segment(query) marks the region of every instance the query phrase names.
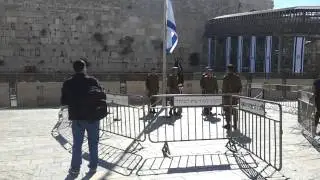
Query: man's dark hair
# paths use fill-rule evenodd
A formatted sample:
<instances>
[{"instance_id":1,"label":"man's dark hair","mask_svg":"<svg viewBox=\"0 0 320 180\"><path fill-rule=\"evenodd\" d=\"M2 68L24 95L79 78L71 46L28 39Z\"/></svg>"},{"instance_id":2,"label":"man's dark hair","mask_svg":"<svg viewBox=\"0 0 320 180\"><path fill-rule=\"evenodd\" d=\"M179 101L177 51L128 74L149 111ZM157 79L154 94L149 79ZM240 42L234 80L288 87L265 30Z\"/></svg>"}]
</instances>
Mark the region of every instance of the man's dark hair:
<instances>
[{"instance_id":1,"label":"man's dark hair","mask_svg":"<svg viewBox=\"0 0 320 180\"><path fill-rule=\"evenodd\" d=\"M73 65L74 71L77 73L81 72L85 69L84 68L86 65L85 61L81 60L78 60L74 62Z\"/></svg>"}]
</instances>

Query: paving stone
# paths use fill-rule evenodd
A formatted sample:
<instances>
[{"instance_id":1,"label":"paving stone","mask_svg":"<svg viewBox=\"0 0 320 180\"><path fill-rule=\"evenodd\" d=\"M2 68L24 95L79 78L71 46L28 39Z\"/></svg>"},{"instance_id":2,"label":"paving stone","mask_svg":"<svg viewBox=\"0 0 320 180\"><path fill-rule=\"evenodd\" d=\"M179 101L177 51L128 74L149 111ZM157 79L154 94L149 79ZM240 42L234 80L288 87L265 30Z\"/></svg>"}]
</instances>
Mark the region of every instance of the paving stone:
<instances>
[{"instance_id":1,"label":"paving stone","mask_svg":"<svg viewBox=\"0 0 320 180\"><path fill-rule=\"evenodd\" d=\"M125 152L126 147L132 142L132 140L114 135L106 134L102 139L100 146L100 158L105 162L99 164L98 173L91 179L98 179L102 177L109 180L118 179L122 180L149 179L181 179L185 180L197 178L202 180L209 179L246 179L249 177L240 170L236 160L232 154L226 154L225 140L217 141L208 141L173 143L168 143L172 154L172 159L167 158L163 158L161 150L163 143L151 143L147 141L142 143L144 149L133 153ZM54 120L56 116L57 111L53 109L45 109L41 110L15 110L14 113L9 111L1 112L1 116L6 117L0 123L0 129L2 133L0 137L0 142L2 142L0 149L0 175L1 179L62 179L66 178L71 158L71 154L61 146L51 135L51 130L55 124ZM282 177L282 174L293 179L320 179L319 152L302 136L295 120L287 121L295 116L285 114L283 126L284 127L283 144L283 168L276 177ZM256 171L260 170L265 166L259 159L253 159L248 156L243 157L250 166L253 166L255 160L259 163ZM81 173L78 179L80 179L86 175L88 161L84 160L82 166ZM17 132L13 131L15 126L22 126L21 132ZM37 118L39 114L46 114L41 118ZM41 133L36 132L38 129L34 127L39 127ZM87 144L83 149L87 152ZM21 134L28 134L25 138ZM113 171L108 170L111 166ZM269 174L269 171L263 174ZM112 166L117 163L113 168Z\"/></svg>"}]
</instances>

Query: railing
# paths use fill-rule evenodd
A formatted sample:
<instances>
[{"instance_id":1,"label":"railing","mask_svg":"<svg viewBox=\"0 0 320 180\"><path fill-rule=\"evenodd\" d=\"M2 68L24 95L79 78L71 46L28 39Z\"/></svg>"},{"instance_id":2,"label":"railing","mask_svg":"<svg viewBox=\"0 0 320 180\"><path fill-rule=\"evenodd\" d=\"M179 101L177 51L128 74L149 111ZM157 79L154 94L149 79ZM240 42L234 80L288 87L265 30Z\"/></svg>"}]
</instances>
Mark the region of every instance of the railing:
<instances>
[{"instance_id":1,"label":"railing","mask_svg":"<svg viewBox=\"0 0 320 180\"><path fill-rule=\"evenodd\" d=\"M156 107L158 114L147 126L146 133L149 134L149 141L156 143L165 143L164 149L168 149L168 142L195 141L228 139L227 147L234 152L238 151L235 145L239 145L242 148L252 153L270 165L279 170L282 168L282 108L280 104L269 101L239 96L221 95L158 95L157 98L170 100L171 104L169 105ZM227 118L234 123L232 125L237 127L236 129L224 130L222 127L226 125ZM212 108L211 114L205 114L204 108ZM264 109L268 105L273 107L276 111ZM174 111L179 112L174 116Z\"/></svg>"}]
</instances>

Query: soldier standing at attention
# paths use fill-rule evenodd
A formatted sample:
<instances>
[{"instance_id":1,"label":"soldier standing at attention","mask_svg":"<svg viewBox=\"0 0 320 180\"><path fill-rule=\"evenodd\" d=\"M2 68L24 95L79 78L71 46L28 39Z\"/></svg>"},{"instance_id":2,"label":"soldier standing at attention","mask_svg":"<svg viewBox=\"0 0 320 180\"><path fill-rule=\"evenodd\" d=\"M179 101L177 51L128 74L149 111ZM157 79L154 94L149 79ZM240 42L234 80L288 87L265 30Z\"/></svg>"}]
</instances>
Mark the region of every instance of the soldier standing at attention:
<instances>
[{"instance_id":1,"label":"soldier standing at attention","mask_svg":"<svg viewBox=\"0 0 320 180\"><path fill-rule=\"evenodd\" d=\"M154 68L151 69L151 74L148 74L146 81L146 84L147 94L150 100L149 114L150 113L155 113L155 108L154 110L155 104L157 99L155 97L151 97L158 94L159 90L159 78L157 74L156 73L156 69Z\"/></svg>"},{"instance_id":2,"label":"soldier standing at attention","mask_svg":"<svg viewBox=\"0 0 320 180\"><path fill-rule=\"evenodd\" d=\"M169 94L179 94L180 92L179 85L180 83L178 73L178 67L173 67L172 70L172 72L168 77L167 85ZM175 115L176 116L181 116L181 111L183 111L179 108L177 112L176 109L177 108L171 108L169 114L171 116ZM173 97L169 99L171 106L174 106L174 97Z\"/></svg>"},{"instance_id":3,"label":"soldier standing at attention","mask_svg":"<svg viewBox=\"0 0 320 180\"><path fill-rule=\"evenodd\" d=\"M207 66L204 72L203 71L200 81L200 86L202 90L202 94L206 94L205 92L204 85L203 87L204 83L203 82L206 76L209 72L208 73L208 69L210 69L209 65L208 68Z\"/></svg>"},{"instance_id":4,"label":"soldier standing at attention","mask_svg":"<svg viewBox=\"0 0 320 180\"><path fill-rule=\"evenodd\" d=\"M320 113L320 79L318 79L314 81L313 86L314 95L315 101L316 110L315 119L315 132L316 134L317 127L319 123Z\"/></svg>"},{"instance_id":5,"label":"soldier standing at attention","mask_svg":"<svg viewBox=\"0 0 320 180\"><path fill-rule=\"evenodd\" d=\"M213 70L209 68L206 73L202 78L200 81L200 85L202 89L202 94L214 94L218 93L218 85L217 80L213 73ZM211 113L212 107L205 107L203 113L203 115L209 116L207 115L212 115L212 111Z\"/></svg>"},{"instance_id":6,"label":"soldier standing at attention","mask_svg":"<svg viewBox=\"0 0 320 180\"><path fill-rule=\"evenodd\" d=\"M222 91L222 93L227 94L238 94L240 93L242 89L242 85L240 77L236 74L234 70L234 66L231 64L227 65L228 71L223 80ZM225 112L226 119L226 123L228 124L222 127L230 131L231 125L231 118L233 114L233 117L234 129L237 129L237 111L230 106L238 104L238 98L232 98L232 100L230 96L223 96L223 104L227 106L223 108Z\"/></svg>"}]
</instances>

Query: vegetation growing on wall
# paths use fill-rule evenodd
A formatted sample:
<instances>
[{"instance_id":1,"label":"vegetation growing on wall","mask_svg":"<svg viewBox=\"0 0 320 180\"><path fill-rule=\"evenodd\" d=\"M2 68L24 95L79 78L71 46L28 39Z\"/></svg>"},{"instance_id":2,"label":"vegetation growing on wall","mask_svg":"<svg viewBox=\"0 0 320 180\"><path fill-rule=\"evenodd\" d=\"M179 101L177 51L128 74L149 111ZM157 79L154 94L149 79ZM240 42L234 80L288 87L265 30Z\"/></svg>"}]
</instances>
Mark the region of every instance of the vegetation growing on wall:
<instances>
[{"instance_id":1,"label":"vegetation growing on wall","mask_svg":"<svg viewBox=\"0 0 320 180\"><path fill-rule=\"evenodd\" d=\"M94 38L97 42L102 43L103 41L103 35L99 32L95 32L93 35Z\"/></svg>"},{"instance_id":2,"label":"vegetation growing on wall","mask_svg":"<svg viewBox=\"0 0 320 180\"><path fill-rule=\"evenodd\" d=\"M47 30L46 29L43 29L40 31L40 35L43 37L47 36Z\"/></svg>"},{"instance_id":3,"label":"vegetation growing on wall","mask_svg":"<svg viewBox=\"0 0 320 180\"><path fill-rule=\"evenodd\" d=\"M133 52L132 45L134 41L134 38L130 36L126 36L124 37L119 40L119 44L121 48L121 51L119 53L122 55L127 55Z\"/></svg>"}]
</instances>

